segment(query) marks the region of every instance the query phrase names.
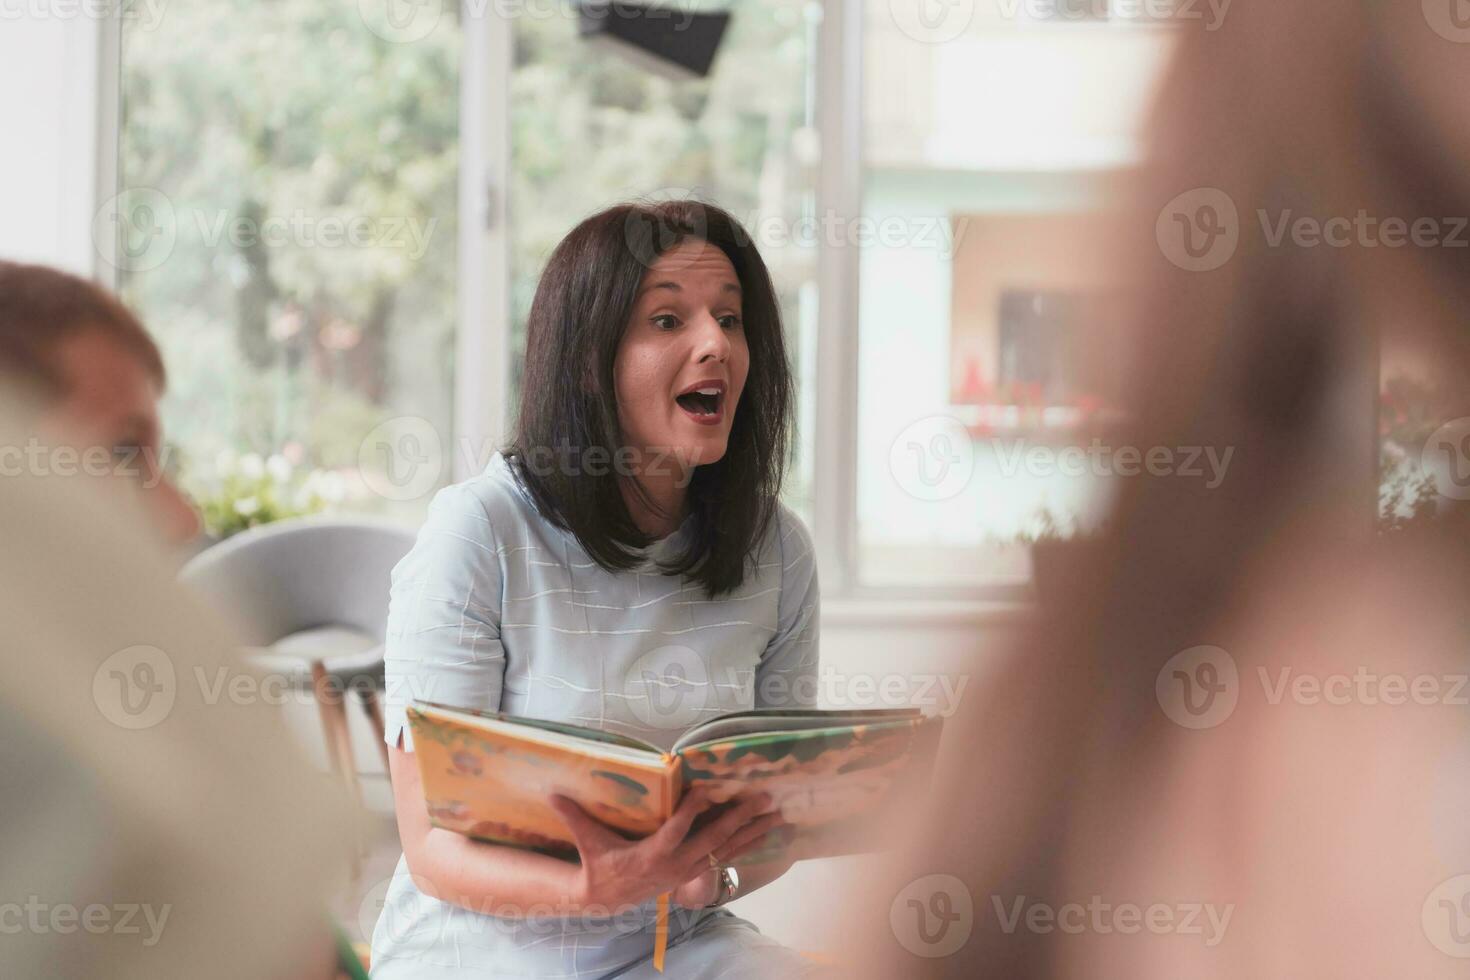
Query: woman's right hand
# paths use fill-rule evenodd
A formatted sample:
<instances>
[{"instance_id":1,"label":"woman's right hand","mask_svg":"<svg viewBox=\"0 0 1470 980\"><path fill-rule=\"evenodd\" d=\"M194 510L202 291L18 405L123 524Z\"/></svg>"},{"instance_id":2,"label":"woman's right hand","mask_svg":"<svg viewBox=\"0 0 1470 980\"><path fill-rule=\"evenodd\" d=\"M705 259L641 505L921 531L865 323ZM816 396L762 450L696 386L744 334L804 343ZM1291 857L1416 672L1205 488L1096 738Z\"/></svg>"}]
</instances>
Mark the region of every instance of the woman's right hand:
<instances>
[{"instance_id":1,"label":"woman's right hand","mask_svg":"<svg viewBox=\"0 0 1470 980\"><path fill-rule=\"evenodd\" d=\"M640 840L630 840L595 819L571 799L556 794L549 802L570 829L581 858L580 894L576 898L579 905L605 907L610 914L676 888L710 868L710 855L723 865L729 863L781 822L779 812L769 812L772 800L764 793L734 801L729 808L697 830L692 830L695 819L712 805L704 789L697 785L684 796L671 818L657 832Z\"/></svg>"}]
</instances>

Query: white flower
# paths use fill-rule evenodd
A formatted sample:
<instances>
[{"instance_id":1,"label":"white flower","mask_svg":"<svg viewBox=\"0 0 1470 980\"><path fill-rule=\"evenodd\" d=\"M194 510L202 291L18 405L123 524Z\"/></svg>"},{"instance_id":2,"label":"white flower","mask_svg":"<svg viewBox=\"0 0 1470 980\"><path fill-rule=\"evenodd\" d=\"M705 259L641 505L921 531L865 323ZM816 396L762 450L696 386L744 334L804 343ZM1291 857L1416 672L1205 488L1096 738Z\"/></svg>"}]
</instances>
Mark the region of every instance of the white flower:
<instances>
[{"instance_id":1,"label":"white flower","mask_svg":"<svg viewBox=\"0 0 1470 980\"><path fill-rule=\"evenodd\" d=\"M279 484L284 484L290 481L293 470L291 463L282 454L272 454L266 462L266 469L273 481Z\"/></svg>"},{"instance_id":2,"label":"white flower","mask_svg":"<svg viewBox=\"0 0 1470 980\"><path fill-rule=\"evenodd\" d=\"M265 463L261 456L255 453L249 453L239 458L239 471L242 476L250 480L257 480L265 475Z\"/></svg>"},{"instance_id":3,"label":"white flower","mask_svg":"<svg viewBox=\"0 0 1470 980\"><path fill-rule=\"evenodd\" d=\"M319 491L322 498L327 504L337 504L343 501L346 495L346 485L342 475L334 471L330 471L322 474Z\"/></svg>"},{"instance_id":4,"label":"white flower","mask_svg":"<svg viewBox=\"0 0 1470 980\"><path fill-rule=\"evenodd\" d=\"M260 501L254 496L238 499L234 505L234 509L237 514L243 517L249 517L256 513L260 508Z\"/></svg>"}]
</instances>

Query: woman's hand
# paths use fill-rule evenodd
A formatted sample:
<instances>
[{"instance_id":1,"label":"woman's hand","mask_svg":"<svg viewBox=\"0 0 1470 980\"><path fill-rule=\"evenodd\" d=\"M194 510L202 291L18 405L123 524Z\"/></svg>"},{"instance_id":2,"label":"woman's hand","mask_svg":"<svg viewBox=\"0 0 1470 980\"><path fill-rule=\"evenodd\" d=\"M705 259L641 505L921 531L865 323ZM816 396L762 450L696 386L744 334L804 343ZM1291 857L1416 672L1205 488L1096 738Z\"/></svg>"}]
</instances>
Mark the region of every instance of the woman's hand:
<instances>
[{"instance_id":1,"label":"woman's hand","mask_svg":"<svg viewBox=\"0 0 1470 980\"><path fill-rule=\"evenodd\" d=\"M760 794L737 801L702 827L693 829L696 818L712 806L703 787L697 786L685 796L672 816L657 832L641 840L629 840L595 819L568 797L553 796L550 801L573 835L582 860L578 904L604 906L611 913L666 892L675 893L675 900L689 907L702 907L714 899L714 889L710 855L720 864L729 863L781 822L779 812L766 813L772 802L768 795Z\"/></svg>"},{"instance_id":2,"label":"woman's hand","mask_svg":"<svg viewBox=\"0 0 1470 980\"><path fill-rule=\"evenodd\" d=\"M679 906L689 909L698 909L707 907L718 897L719 883L719 870L715 868L708 868L691 879L681 884L672 893L671 900Z\"/></svg>"}]
</instances>

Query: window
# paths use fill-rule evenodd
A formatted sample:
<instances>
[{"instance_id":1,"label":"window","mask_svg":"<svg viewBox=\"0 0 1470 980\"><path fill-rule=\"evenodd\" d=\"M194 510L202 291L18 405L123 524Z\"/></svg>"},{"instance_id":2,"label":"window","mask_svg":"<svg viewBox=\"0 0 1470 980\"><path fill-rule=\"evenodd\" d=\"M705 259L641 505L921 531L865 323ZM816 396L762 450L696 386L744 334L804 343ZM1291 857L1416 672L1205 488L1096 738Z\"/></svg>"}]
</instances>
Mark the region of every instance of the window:
<instances>
[{"instance_id":1,"label":"window","mask_svg":"<svg viewBox=\"0 0 1470 980\"><path fill-rule=\"evenodd\" d=\"M514 40L510 109L510 242L513 374L518 375L527 315L542 266L557 242L580 220L611 204L630 199L694 198L715 203L732 212L753 236L777 284L799 396L796 458L787 483L787 500L800 511L809 509L811 472L812 367L816 325L816 258L820 232L814 221L817 141L814 125L813 74L820 6L805 0L744 0L733 8L727 3L675 4L666 22L677 32L684 11L732 9L733 15L707 79L671 79L622 51L579 39L576 21L567 17L520 17L509 20Z\"/></svg>"},{"instance_id":2,"label":"window","mask_svg":"<svg viewBox=\"0 0 1470 980\"><path fill-rule=\"evenodd\" d=\"M1064 533L1095 525L1106 501L1106 481L1090 473L1046 463L1067 446L1087 446L1115 421L1116 379L1096 368L1117 324L1108 209L1122 175L1137 160L1136 133L1149 88L1169 42L1166 32L1054 24L973 8L969 19L947 26L887 0L867 0L864 27L862 211L873 240L859 244L856 580L860 586L1020 586L1030 575L1027 537L1053 527Z\"/></svg>"},{"instance_id":3,"label":"window","mask_svg":"<svg viewBox=\"0 0 1470 980\"><path fill-rule=\"evenodd\" d=\"M427 502L423 480L449 479L439 455L448 448L452 414L456 279L459 28L451 16L411 43L369 17L372 5L349 0L203 1L170 6L162 18L123 20L119 197L98 225L100 239L114 234L119 288L161 343L171 376L163 417L187 489L197 496L219 532L325 499L350 510L418 513Z\"/></svg>"},{"instance_id":4,"label":"window","mask_svg":"<svg viewBox=\"0 0 1470 980\"><path fill-rule=\"evenodd\" d=\"M832 595L849 589L1008 594L1031 575L1025 537L1048 526L1085 530L1103 512L1107 480L1033 466L1030 460L1105 436L1115 416L1116 379L1098 367L1117 325L1107 208L1137 156L1137 131L1171 33L1113 13L1080 21L1037 14L1027 0L994 8L904 0L693 0L670 9L732 13L707 78L674 78L624 49L583 38L574 4L415 6L405 22L390 2L202 0L149 24L123 25L120 196L101 235L115 235L121 288L162 341L174 377L164 419L195 493L219 492L223 471L248 452L322 472L345 507L419 516L433 486L475 471L504 436L515 406L527 311L546 255L576 222L617 200L679 196L706 199L732 210L755 236L779 289L798 386L797 441L787 499L813 522Z\"/></svg>"}]
</instances>

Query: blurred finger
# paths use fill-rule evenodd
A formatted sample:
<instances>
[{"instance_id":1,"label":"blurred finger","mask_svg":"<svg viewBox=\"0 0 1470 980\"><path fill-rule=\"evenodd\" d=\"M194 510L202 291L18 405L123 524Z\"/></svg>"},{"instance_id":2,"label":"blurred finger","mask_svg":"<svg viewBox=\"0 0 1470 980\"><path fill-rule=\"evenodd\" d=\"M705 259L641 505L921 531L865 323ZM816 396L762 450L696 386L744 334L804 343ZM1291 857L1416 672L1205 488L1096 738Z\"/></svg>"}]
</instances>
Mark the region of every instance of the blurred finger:
<instances>
[{"instance_id":1,"label":"blurred finger","mask_svg":"<svg viewBox=\"0 0 1470 980\"><path fill-rule=\"evenodd\" d=\"M681 800L673 815L659 830L655 835L662 838L661 843L671 849L677 846L688 834L694 820L712 805L705 787L696 784Z\"/></svg>"},{"instance_id":2,"label":"blurred finger","mask_svg":"<svg viewBox=\"0 0 1470 980\"><path fill-rule=\"evenodd\" d=\"M727 864L748 851L773 830L784 822L777 812L759 817L742 828L728 841L715 851L715 857L722 864Z\"/></svg>"},{"instance_id":3,"label":"blurred finger","mask_svg":"<svg viewBox=\"0 0 1470 980\"><path fill-rule=\"evenodd\" d=\"M737 831L770 805L771 799L765 794L759 794L744 801L687 838L681 850L684 858L688 861L715 851L729 841Z\"/></svg>"}]
</instances>

